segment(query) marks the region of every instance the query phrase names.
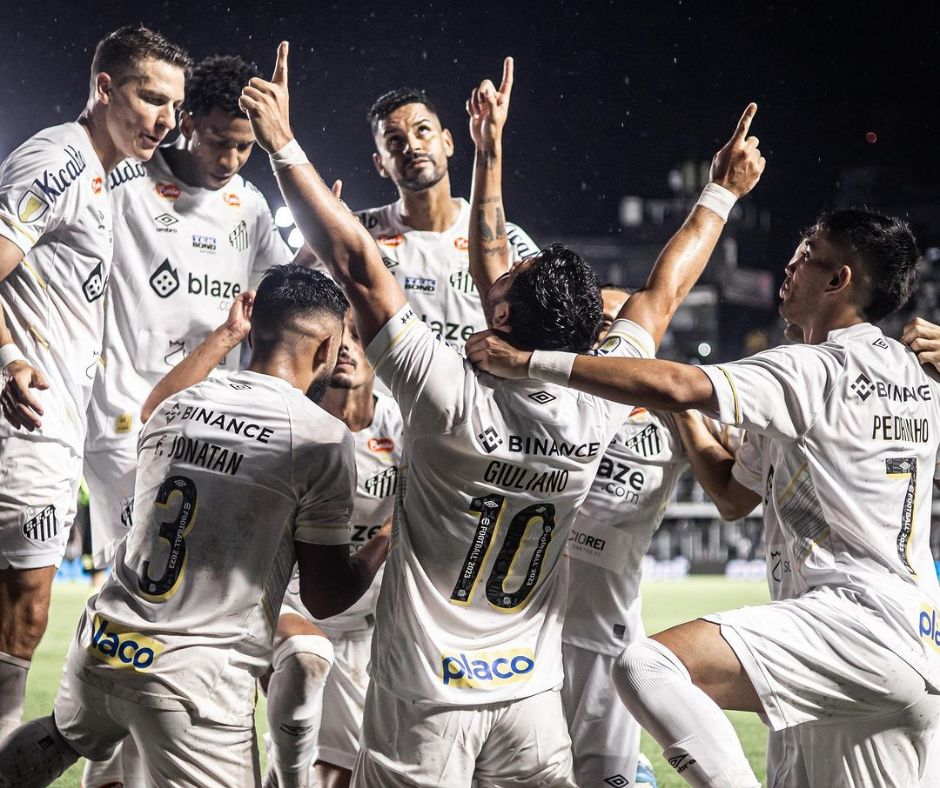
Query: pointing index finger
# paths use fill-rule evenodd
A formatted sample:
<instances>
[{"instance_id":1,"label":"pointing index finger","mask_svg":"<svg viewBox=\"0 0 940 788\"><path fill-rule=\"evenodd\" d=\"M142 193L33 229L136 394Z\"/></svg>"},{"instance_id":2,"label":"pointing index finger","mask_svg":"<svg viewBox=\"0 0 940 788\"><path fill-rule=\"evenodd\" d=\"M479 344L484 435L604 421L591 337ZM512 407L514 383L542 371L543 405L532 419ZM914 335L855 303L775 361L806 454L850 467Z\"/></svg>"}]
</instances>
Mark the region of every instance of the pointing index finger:
<instances>
[{"instance_id":1,"label":"pointing index finger","mask_svg":"<svg viewBox=\"0 0 940 788\"><path fill-rule=\"evenodd\" d=\"M511 94L513 79L514 62L512 57L507 57L504 59L503 74L501 84L499 89L499 93L507 97Z\"/></svg>"},{"instance_id":2,"label":"pointing index finger","mask_svg":"<svg viewBox=\"0 0 940 788\"><path fill-rule=\"evenodd\" d=\"M746 138L752 121L757 111L757 104L751 101L746 108L740 119L735 132L735 137L742 141Z\"/></svg>"},{"instance_id":3,"label":"pointing index finger","mask_svg":"<svg viewBox=\"0 0 940 788\"><path fill-rule=\"evenodd\" d=\"M288 69L287 62L289 43L283 40L278 47L276 64L272 78L273 83L286 86Z\"/></svg>"}]
</instances>

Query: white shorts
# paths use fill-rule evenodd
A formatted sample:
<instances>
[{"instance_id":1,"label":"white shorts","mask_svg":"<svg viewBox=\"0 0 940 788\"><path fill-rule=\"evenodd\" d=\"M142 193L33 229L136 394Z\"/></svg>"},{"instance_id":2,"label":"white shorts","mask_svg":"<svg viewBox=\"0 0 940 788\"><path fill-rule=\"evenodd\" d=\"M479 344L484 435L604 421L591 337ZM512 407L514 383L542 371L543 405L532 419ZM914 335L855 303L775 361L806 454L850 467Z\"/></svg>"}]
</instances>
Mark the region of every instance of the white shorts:
<instances>
[{"instance_id":1,"label":"white shorts","mask_svg":"<svg viewBox=\"0 0 940 788\"><path fill-rule=\"evenodd\" d=\"M570 742L558 691L546 691L517 701L468 707L421 704L394 696L373 681L368 688L363 725L362 744L352 777L352 788L390 788L397 786L436 788L493 788L507 786L538 786L542 788L574 788Z\"/></svg>"},{"instance_id":2,"label":"white shorts","mask_svg":"<svg viewBox=\"0 0 940 788\"><path fill-rule=\"evenodd\" d=\"M81 469L81 458L65 445L50 441L29 440L18 435L0 437L0 569L31 569L61 564L71 526L75 516Z\"/></svg>"},{"instance_id":3,"label":"white shorts","mask_svg":"<svg viewBox=\"0 0 940 788\"><path fill-rule=\"evenodd\" d=\"M640 742L640 726L619 700L610 677L610 670L616 658L564 643L562 648L565 676L561 698L571 738L575 780L581 788L605 788L618 785L631 785L635 782Z\"/></svg>"},{"instance_id":4,"label":"white shorts","mask_svg":"<svg viewBox=\"0 0 940 788\"><path fill-rule=\"evenodd\" d=\"M329 638L334 647L334 661L327 678L323 698L323 711L319 737L318 760L349 770L353 769L359 750L359 742L367 689L369 684L368 667L371 652L372 632L368 631L345 638Z\"/></svg>"},{"instance_id":5,"label":"white shorts","mask_svg":"<svg viewBox=\"0 0 940 788\"><path fill-rule=\"evenodd\" d=\"M136 444L130 441L116 444L105 451L87 451L84 460L84 475L89 493L89 507L93 564L95 569L104 569L110 566L120 540L124 538L131 523L137 459Z\"/></svg>"},{"instance_id":6,"label":"white shorts","mask_svg":"<svg viewBox=\"0 0 940 788\"><path fill-rule=\"evenodd\" d=\"M122 696L113 694L83 680L76 675L76 666L82 664L81 648L73 641L54 706L54 719L59 730L76 752L91 760L107 760L113 755L116 745L130 733L137 744L147 785L158 786L183 785L201 788L227 788L260 784L260 765L253 724L224 725L195 718L191 712L184 710L157 709L140 705Z\"/></svg>"}]
</instances>

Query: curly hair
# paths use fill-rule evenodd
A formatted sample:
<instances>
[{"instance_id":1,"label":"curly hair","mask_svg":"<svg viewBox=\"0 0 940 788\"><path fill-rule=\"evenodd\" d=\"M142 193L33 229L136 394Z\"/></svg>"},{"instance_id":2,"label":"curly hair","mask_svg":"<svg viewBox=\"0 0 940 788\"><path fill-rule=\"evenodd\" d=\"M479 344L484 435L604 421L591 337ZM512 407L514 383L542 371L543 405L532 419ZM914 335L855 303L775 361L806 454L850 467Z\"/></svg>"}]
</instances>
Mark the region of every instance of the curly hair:
<instances>
[{"instance_id":1,"label":"curly hair","mask_svg":"<svg viewBox=\"0 0 940 788\"><path fill-rule=\"evenodd\" d=\"M245 61L239 56L213 55L202 60L194 67L187 81L183 109L194 116L206 116L215 106L231 117L240 117L244 116L238 102L242 90L252 78L261 76L261 72L256 66Z\"/></svg>"},{"instance_id":2,"label":"curly hair","mask_svg":"<svg viewBox=\"0 0 940 788\"><path fill-rule=\"evenodd\" d=\"M408 104L417 103L423 104L431 112L439 118L438 110L425 92L418 89L404 87L395 89L384 94L377 99L370 108L367 114L367 120L373 133L377 131L379 122L386 118L397 109Z\"/></svg>"},{"instance_id":3,"label":"curly hair","mask_svg":"<svg viewBox=\"0 0 940 788\"><path fill-rule=\"evenodd\" d=\"M505 297L510 306L511 338L531 349L562 350L580 353L589 350L597 339L602 320L602 301L596 273L583 258L562 244L555 243L523 262Z\"/></svg>"}]
</instances>

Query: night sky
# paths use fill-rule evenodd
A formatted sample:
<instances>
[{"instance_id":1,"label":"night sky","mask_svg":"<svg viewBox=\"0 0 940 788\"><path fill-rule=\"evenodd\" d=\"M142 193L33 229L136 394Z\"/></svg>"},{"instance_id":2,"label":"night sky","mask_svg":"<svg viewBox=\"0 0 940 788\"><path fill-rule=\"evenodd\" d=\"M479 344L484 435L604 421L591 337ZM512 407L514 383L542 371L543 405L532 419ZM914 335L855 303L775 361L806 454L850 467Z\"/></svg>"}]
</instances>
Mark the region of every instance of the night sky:
<instances>
[{"instance_id":1,"label":"night sky","mask_svg":"<svg viewBox=\"0 0 940 788\"><path fill-rule=\"evenodd\" d=\"M896 3L807 4L732 2L493 3L430 3L208 2L3 3L0 69L0 157L39 128L76 118L85 100L91 55L97 39L120 24L141 21L186 47L196 59L215 53L239 53L270 73L278 40L291 40L291 86L294 131L325 179L344 178L346 200L354 209L389 202L396 195L390 183L377 177L371 163L372 141L363 115L374 98L391 87L411 85L428 89L455 137L458 150L451 164L454 192L468 195L472 154L462 106L471 88L486 76L498 81L503 55L516 57L516 76L506 148L508 214L543 244L560 237L617 233L619 200L623 195L668 196L667 172L686 159L707 159L725 139L749 99L761 105L753 129L769 162L766 173L752 199L772 212L775 256L767 266L782 267L799 230L835 199L838 177L846 166L891 166L906 186L921 194L938 192L937 50L940 43L940 13ZM255 154L244 173L276 203L280 201L263 156ZM878 142L865 141L871 130Z\"/></svg>"}]
</instances>

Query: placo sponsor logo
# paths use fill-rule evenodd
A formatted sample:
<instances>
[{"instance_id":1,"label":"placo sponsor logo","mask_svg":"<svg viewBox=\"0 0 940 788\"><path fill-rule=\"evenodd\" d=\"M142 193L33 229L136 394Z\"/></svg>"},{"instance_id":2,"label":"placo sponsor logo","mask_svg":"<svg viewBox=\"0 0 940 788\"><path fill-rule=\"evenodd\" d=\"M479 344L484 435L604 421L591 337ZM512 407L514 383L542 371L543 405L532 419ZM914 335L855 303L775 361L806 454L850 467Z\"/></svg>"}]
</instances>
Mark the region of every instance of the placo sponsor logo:
<instances>
[{"instance_id":1,"label":"placo sponsor logo","mask_svg":"<svg viewBox=\"0 0 940 788\"><path fill-rule=\"evenodd\" d=\"M174 201L178 199L181 195L181 189L177 184L171 183L157 183L154 188L157 195L164 199Z\"/></svg>"},{"instance_id":2,"label":"placo sponsor logo","mask_svg":"<svg viewBox=\"0 0 940 788\"><path fill-rule=\"evenodd\" d=\"M406 277L404 287L405 291L415 291L427 293L432 293L436 291L436 280L432 278L414 277Z\"/></svg>"},{"instance_id":3,"label":"placo sponsor logo","mask_svg":"<svg viewBox=\"0 0 940 788\"><path fill-rule=\"evenodd\" d=\"M534 669L536 664L534 652L528 649L500 651L442 654L441 674L443 685L472 689L482 689L526 680Z\"/></svg>"},{"instance_id":4,"label":"placo sponsor logo","mask_svg":"<svg viewBox=\"0 0 940 788\"><path fill-rule=\"evenodd\" d=\"M936 609L929 607L924 607L919 614L919 633L921 638L925 640L934 650L940 652L940 627L938 627L938 618Z\"/></svg>"},{"instance_id":5,"label":"placo sponsor logo","mask_svg":"<svg viewBox=\"0 0 940 788\"><path fill-rule=\"evenodd\" d=\"M91 642L86 649L96 658L116 668L126 668L137 671L145 671L150 668L159 654L164 650L164 646L156 641L139 633L114 631L109 620L96 614L92 624Z\"/></svg>"},{"instance_id":6,"label":"placo sponsor logo","mask_svg":"<svg viewBox=\"0 0 940 788\"><path fill-rule=\"evenodd\" d=\"M393 236L383 235L379 235L376 239L377 243L384 246L393 247L399 246L405 243L405 238L401 233Z\"/></svg>"},{"instance_id":7,"label":"placo sponsor logo","mask_svg":"<svg viewBox=\"0 0 940 788\"><path fill-rule=\"evenodd\" d=\"M368 450L377 453L387 453L394 450L395 444L393 439L385 437L380 437L376 438L370 438L367 443Z\"/></svg>"},{"instance_id":8,"label":"placo sponsor logo","mask_svg":"<svg viewBox=\"0 0 940 788\"><path fill-rule=\"evenodd\" d=\"M54 505L49 505L38 510L33 507L26 507L25 514L27 519L23 526L23 534L28 538L35 541L44 542L56 536L59 530L59 526Z\"/></svg>"}]
</instances>

